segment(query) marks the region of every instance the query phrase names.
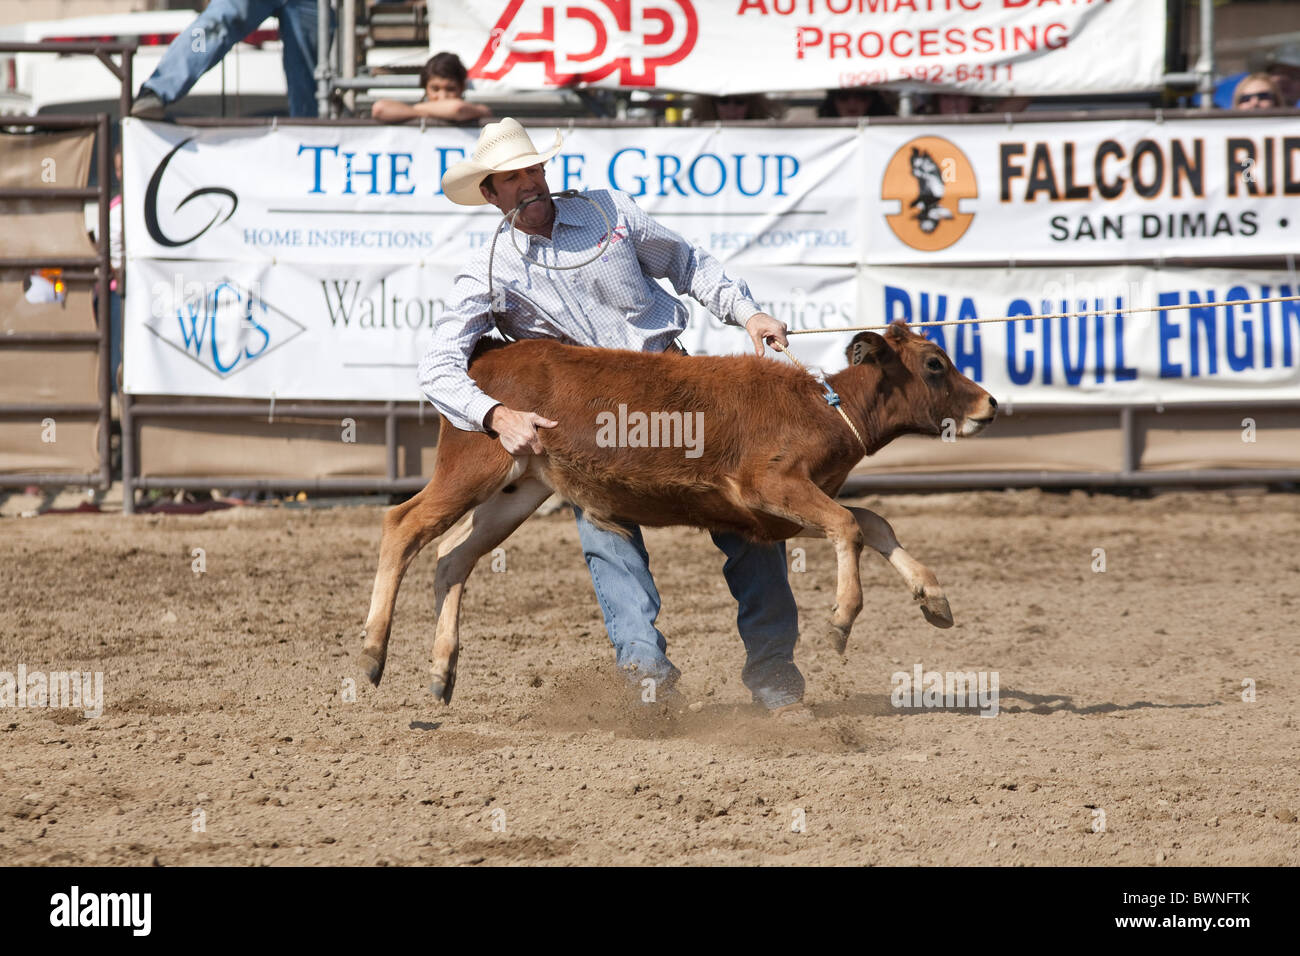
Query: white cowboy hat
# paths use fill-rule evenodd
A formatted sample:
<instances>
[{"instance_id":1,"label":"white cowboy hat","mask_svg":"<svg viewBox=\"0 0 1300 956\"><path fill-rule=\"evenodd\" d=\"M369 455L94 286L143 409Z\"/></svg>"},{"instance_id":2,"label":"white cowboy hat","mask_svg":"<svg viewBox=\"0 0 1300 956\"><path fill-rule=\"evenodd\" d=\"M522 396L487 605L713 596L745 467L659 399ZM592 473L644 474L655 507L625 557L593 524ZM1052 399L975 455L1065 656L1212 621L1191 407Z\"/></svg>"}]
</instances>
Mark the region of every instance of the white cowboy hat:
<instances>
[{"instance_id":1,"label":"white cowboy hat","mask_svg":"<svg viewBox=\"0 0 1300 956\"><path fill-rule=\"evenodd\" d=\"M451 201L463 205L480 205L487 204L479 189L480 184L489 174L520 169L546 162L562 148L562 136L557 128L553 147L539 154L524 128L514 119L507 117L496 123L489 124L483 128L471 159L461 161L448 168L442 179L443 191Z\"/></svg>"}]
</instances>

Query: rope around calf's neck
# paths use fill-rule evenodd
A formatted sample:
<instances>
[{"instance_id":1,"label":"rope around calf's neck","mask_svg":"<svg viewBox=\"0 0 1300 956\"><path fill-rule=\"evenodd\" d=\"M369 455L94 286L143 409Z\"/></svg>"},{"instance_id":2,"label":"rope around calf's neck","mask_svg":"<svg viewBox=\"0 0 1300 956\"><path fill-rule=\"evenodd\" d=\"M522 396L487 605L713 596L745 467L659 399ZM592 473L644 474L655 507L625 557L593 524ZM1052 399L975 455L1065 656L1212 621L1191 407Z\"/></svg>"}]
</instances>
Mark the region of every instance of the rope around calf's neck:
<instances>
[{"instance_id":1,"label":"rope around calf's neck","mask_svg":"<svg viewBox=\"0 0 1300 956\"><path fill-rule=\"evenodd\" d=\"M772 341L772 347L787 356L799 369L813 377L822 385L826 393L824 397L828 404L836 410L843 419L859 442L865 455L870 454L858 430L842 408L839 396L829 384L824 375L816 376L793 355L787 347L782 346L779 342Z\"/></svg>"}]
</instances>

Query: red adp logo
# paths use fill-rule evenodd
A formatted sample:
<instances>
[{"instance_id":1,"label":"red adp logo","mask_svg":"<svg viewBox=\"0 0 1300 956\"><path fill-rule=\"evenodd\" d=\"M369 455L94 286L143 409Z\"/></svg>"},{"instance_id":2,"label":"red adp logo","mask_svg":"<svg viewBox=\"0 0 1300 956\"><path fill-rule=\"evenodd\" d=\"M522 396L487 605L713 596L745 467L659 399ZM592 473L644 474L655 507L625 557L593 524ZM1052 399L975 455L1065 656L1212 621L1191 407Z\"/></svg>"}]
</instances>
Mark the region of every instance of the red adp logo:
<instances>
[{"instance_id":1,"label":"red adp logo","mask_svg":"<svg viewBox=\"0 0 1300 956\"><path fill-rule=\"evenodd\" d=\"M491 31L490 38L469 73L475 79L500 80L521 63L541 63L548 84L562 86L595 82L617 73L619 86L656 86L656 69L682 61L694 47L698 34L698 21L692 0L569 0L511 0Z\"/></svg>"}]
</instances>

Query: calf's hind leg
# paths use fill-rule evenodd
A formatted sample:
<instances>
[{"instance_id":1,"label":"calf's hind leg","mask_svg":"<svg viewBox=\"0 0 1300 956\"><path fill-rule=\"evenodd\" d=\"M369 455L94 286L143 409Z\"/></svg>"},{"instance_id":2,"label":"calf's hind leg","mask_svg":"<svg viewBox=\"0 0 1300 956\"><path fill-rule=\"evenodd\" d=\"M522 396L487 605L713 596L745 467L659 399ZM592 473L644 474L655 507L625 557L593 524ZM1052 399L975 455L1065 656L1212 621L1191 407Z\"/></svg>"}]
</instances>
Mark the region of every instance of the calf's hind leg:
<instances>
[{"instance_id":1,"label":"calf's hind leg","mask_svg":"<svg viewBox=\"0 0 1300 956\"><path fill-rule=\"evenodd\" d=\"M436 629L432 655L431 694L448 705L454 689L459 648L458 619L466 581L478 560L506 539L550 496L552 490L540 480L525 479L503 489L478 507L439 544L435 579Z\"/></svg>"},{"instance_id":2,"label":"calf's hind leg","mask_svg":"<svg viewBox=\"0 0 1300 956\"><path fill-rule=\"evenodd\" d=\"M523 469L497 442L483 435L460 432L446 428L433 478L415 497L388 510L384 517L379 559L358 667L373 685L378 686L383 676L394 607L402 578L416 556L429 542L442 535L472 507L500 488L511 476L511 471Z\"/></svg>"}]
</instances>

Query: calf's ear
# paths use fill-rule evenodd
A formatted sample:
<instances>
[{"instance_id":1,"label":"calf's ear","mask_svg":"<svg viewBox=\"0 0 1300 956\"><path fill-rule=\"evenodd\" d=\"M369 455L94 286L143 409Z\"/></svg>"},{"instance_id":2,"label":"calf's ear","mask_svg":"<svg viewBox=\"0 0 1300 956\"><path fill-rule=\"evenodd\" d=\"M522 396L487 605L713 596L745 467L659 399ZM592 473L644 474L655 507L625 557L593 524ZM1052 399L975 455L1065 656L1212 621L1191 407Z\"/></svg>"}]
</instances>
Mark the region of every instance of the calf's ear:
<instances>
[{"instance_id":1,"label":"calf's ear","mask_svg":"<svg viewBox=\"0 0 1300 956\"><path fill-rule=\"evenodd\" d=\"M846 357L850 365L857 365L876 361L888 348L883 337L875 332L860 332L853 338L846 350Z\"/></svg>"}]
</instances>

